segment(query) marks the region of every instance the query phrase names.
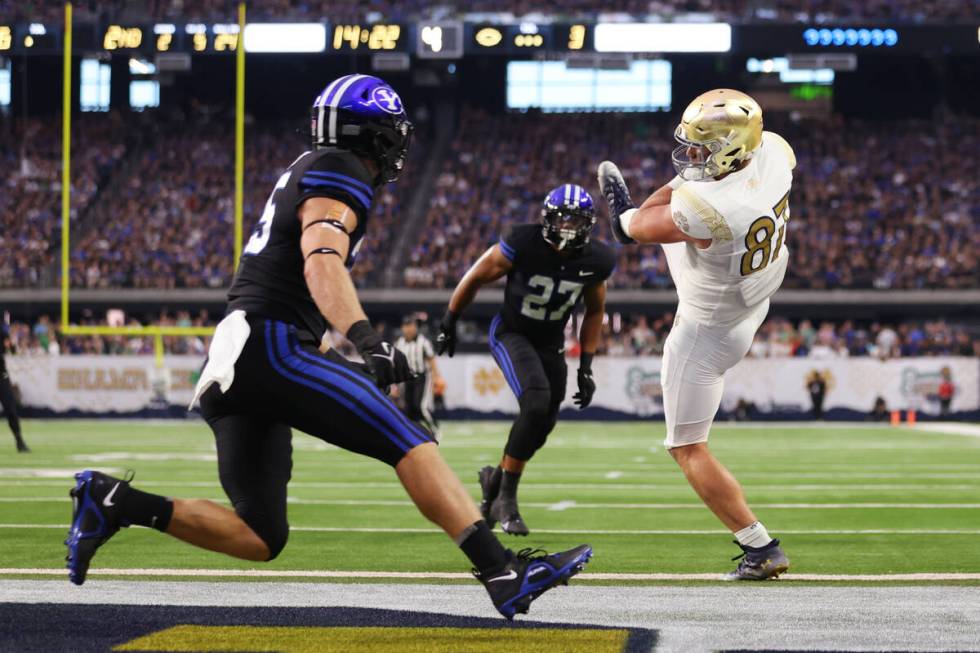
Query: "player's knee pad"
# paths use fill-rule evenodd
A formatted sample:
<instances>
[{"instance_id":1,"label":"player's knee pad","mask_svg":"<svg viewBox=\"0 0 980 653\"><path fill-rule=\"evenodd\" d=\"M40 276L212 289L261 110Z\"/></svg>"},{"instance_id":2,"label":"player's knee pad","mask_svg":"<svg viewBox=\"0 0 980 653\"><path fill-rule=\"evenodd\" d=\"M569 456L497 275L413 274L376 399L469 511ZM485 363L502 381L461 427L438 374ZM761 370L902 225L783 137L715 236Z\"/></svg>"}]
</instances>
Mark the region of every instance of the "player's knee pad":
<instances>
[{"instance_id":1,"label":"player's knee pad","mask_svg":"<svg viewBox=\"0 0 980 653\"><path fill-rule=\"evenodd\" d=\"M529 388L523 392L519 400L521 417L525 419L536 427L544 427L550 421L552 412L551 405L551 395L550 390L542 388Z\"/></svg>"},{"instance_id":2,"label":"player's knee pad","mask_svg":"<svg viewBox=\"0 0 980 653\"><path fill-rule=\"evenodd\" d=\"M267 511L257 507L253 507L246 503L240 503L235 506L236 512L266 545L269 550L269 556L265 561L270 561L276 558L284 548L288 539L289 527L285 515L279 516L270 515Z\"/></svg>"}]
</instances>

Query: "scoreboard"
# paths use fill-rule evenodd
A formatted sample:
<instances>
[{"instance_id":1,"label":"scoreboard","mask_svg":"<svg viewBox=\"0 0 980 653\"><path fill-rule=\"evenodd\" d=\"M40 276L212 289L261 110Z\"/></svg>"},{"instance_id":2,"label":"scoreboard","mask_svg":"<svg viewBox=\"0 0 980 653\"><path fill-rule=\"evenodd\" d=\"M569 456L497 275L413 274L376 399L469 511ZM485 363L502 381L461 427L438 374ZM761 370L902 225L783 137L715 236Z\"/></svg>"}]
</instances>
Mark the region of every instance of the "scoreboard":
<instances>
[{"instance_id":1,"label":"scoreboard","mask_svg":"<svg viewBox=\"0 0 980 653\"><path fill-rule=\"evenodd\" d=\"M73 26L73 50L77 53L120 52L146 55L171 52L221 55L235 52L243 42L246 51L257 53L308 53L339 54L389 52L412 54L422 58L456 58L467 55L500 55L515 58L534 57L536 53L623 52L662 54L676 52L732 52L755 56L828 51L980 54L978 25L842 25L838 27L820 25L659 23L538 23L529 21L506 23L456 21L429 22L317 23L247 23L242 36L237 23L110 23L76 22ZM63 26L59 23L4 23L0 18L0 54L60 53L63 43Z\"/></svg>"}]
</instances>

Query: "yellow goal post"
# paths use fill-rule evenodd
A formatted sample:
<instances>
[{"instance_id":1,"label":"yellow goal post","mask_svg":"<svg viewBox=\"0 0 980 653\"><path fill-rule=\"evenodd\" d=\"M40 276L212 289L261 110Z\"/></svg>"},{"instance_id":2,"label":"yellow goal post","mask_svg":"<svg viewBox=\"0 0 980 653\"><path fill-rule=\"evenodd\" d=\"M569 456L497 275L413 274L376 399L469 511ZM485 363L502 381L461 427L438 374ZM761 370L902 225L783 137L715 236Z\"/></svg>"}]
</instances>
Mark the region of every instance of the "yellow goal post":
<instances>
[{"instance_id":1,"label":"yellow goal post","mask_svg":"<svg viewBox=\"0 0 980 653\"><path fill-rule=\"evenodd\" d=\"M213 334L215 327L187 327L158 325L138 326L94 326L74 325L70 324L70 240L71 188L70 184L72 93L72 3L66 2L64 10L62 128L61 251L61 309L60 332L67 336L101 336L134 335L154 337L154 354L157 365L162 367L164 355L163 338L169 336L207 336ZM236 54L234 208L233 272L237 268L242 251L244 163L244 100L245 70L244 34L246 18L245 1L238 3L238 36L235 50Z\"/></svg>"}]
</instances>

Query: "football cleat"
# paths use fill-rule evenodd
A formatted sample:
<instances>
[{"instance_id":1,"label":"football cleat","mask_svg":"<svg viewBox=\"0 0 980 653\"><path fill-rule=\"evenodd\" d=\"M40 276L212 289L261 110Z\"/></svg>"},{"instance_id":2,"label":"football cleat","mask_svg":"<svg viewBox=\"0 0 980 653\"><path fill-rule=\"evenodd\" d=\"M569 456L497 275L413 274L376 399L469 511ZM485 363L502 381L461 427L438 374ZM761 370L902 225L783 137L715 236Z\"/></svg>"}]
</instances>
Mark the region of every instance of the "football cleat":
<instances>
[{"instance_id":1,"label":"football cleat","mask_svg":"<svg viewBox=\"0 0 980 653\"><path fill-rule=\"evenodd\" d=\"M69 493L73 503L73 512L71 526L65 543L68 549L66 558L69 580L76 585L82 585L85 581L90 562L97 549L115 534L120 528L130 526L123 520L121 504L129 490L132 472L123 480L92 470L86 470L75 475L76 485Z\"/></svg>"},{"instance_id":2,"label":"football cleat","mask_svg":"<svg viewBox=\"0 0 980 653\"><path fill-rule=\"evenodd\" d=\"M779 539L773 539L769 545L760 548L756 548L739 545L744 552L732 560L741 559L736 569L723 577L724 580L761 580L774 579L789 569L790 561L781 548Z\"/></svg>"},{"instance_id":3,"label":"football cleat","mask_svg":"<svg viewBox=\"0 0 980 653\"><path fill-rule=\"evenodd\" d=\"M16 443L16 448L19 453L31 453L31 450L26 443L22 439L18 439Z\"/></svg>"},{"instance_id":4,"label":"football cleat","mask_svg":"<svg viewBox=\"0 0 980 653\"><path fill-rule=\"evenodd\" d=\"M480 508L481 515L487 523L489 528L493 529L496 523L491 513L491 507L499 492L501 477L501 471L499 467L496 468L487 466L478 471L478 477L481 489L482 497Z\"/></svg>"},{"instance_id":5,"label":"football cleat","mask_svg":"<svg viewBox=\"0 0 980 653\"><path fill-rule=\"evenodd\" d=\"M573 549L550 555L539 549L526 548L513 555L505 566L492 574L484 576L474 569L474 576L483 584L497 609L507 620L512 620L516 614L526 614L532 601L548 590L560 584L567 584L569 579L584 569L593 554L591 546L581 545Z\"/></svg>"},{"instance_id":6,"label":"football cleat","mask_svg":"<svg viewBox=\"0 0 980 653\"><path fill-rule=\"evenodd\" d=\"M499 521L501 526L505 533L518 536L527 536L530 532L519 511L515 498L498 496L493 502L490 508L490 514L493 520Z\"/></svg>"},{"instance_id":7,"label":"football cleat","mask_svg":"<svg viewBox=\"0 0 980 653\"><path fill-rule=\"evenodd\" d=\"M628 189L620 171L616 165L610 161L603 161L598 165L597 174L599 187L608 205L611 229L614 237L620 244L632 244L636 242L633 238L626 234L620 222L620 216L626 212L635 208Z\"/></svg>"}]
</instances>

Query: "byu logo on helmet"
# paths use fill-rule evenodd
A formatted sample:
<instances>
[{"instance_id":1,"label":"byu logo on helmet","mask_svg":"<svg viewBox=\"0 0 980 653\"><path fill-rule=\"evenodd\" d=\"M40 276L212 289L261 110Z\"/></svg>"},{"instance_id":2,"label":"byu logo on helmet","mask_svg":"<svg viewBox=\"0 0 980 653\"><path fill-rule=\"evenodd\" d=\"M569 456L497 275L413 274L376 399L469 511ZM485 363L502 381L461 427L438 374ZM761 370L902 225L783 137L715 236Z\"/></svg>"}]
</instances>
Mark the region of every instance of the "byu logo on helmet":
<instances>
[{"instance_id":1,"label":"byu logo on helmet","mask_svg":"<svg viewBox=\"0 0 980 653\"><path fill-rule=\"evenodd\" d=\"M399 114L403 112L403 107L400 98L396 92L389 87L379 86L372 91L371 96L372 99L378 107L387 112L393 114Z\"/></svg>"}]
</instances>

